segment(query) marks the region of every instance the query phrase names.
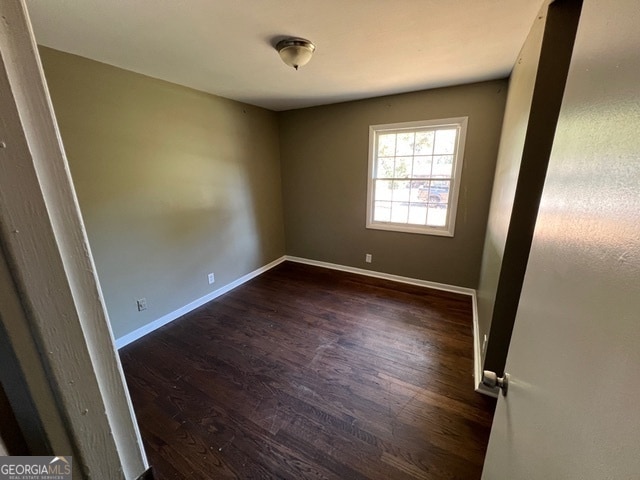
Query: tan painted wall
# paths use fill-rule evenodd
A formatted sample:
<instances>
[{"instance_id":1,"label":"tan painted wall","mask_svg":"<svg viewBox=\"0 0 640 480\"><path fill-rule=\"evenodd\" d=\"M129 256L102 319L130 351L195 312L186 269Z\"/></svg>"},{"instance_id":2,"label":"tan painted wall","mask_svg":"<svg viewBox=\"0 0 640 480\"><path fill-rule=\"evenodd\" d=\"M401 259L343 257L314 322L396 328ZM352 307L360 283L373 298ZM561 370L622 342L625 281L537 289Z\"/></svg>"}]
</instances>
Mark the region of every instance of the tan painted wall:
<instances>
[{"instance_id":1,"label":"tan painted wall","mask_svg":"<svg viewBox=\"0 0 640 480\"><path fill-rule=\"evenodd\" d=\"M487 82L284 112L279 114L280 138L287 254L432 281L473 288L477 286L489 202L507 89L506 80ZM459 205L454 238L365 229L367 186L368 147L369 125L452 117L468 116L469 120ZM373 254L373 264L364 263L365 253Z\"/></svg>"},{"instance_id":2,"label":"tan painted wall","mask_svg":"<svg viewBox=\"0 0 640 480\"><path fill-rule=\"evenodd\" d=\"M490 208L482 259L481 273L477 293L478 314L480 337L481 341L489 332L500 272L509 225L528 124L545 23L545 15L538 15L516 62L509 81L509 89L505 111Z\"/></svg>"},{"instance_id":3,"label":"tan painted wall","mask_svg":"<svg viewBox=\"0 0 640 480\"><path fill-rule=\"evenodd\" d=\"M580 11L580 1L565 1L543 6L531 30L512 73L486 237L478 296L479 327L481 338L489 331L484 368L502 373L509 345L527 264L541 196L561 105Z\"/></svg>"},{"instance_id":4,"label":"tan painted wall","mask_svg":"<svg viewBox=\"0 0 640 480\"><path fill-rule=\"evenodd\" d=\"M637 0L584 0L540 207L507 363L511 379L507 397L498 399L482 478L518 480L578 479L583 480L638 479L640 470L640 376L639 321L640 301L640 116L638 112L640 93L640 54L640 9ZM556 0L550 7L550 13L556 8L581 8L577 0ZM557 55L559 42L550 43L551 51Z\"/></svg>"},{"instance_id":5,"label":"tan painted wall","mask_svg":"<svg viewBox=\"0 0 640 480\"><path fill-rule=\"evenodd\" d=\"M46 48L40 50L48 83L115 336L120 337L193 301L284 254L284 242L277 119L275 113ZM136 298L147 297L148 309L142 313L136 310ZM207 281L208 272L215 272L217 282L210 286Z\"/></svg>"}]
</instances>

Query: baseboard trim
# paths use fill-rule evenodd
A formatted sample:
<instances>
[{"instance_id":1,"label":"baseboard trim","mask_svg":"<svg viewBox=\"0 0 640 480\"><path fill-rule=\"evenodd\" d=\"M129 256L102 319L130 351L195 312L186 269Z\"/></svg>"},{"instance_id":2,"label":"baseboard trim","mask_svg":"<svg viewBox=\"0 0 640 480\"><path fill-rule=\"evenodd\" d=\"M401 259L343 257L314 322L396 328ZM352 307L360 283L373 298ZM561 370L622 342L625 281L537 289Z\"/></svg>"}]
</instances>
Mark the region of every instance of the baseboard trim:
<instances>
[{"instance_id":1,"label":"baseboard trim","mask_svg":"<svg viewBox=\"0 0 640 480\"><path fill-rule=\"evenodd\" d=\"M495 397L499 396L497 391L482 384L482 357L481 342L479 332L476 290L467 288L396 275L299 257L285 255L196 300L149 323L115 340L116 349L120 349L133 342L205 304L245 283L263 273L286 261L310 265L408 284L472 296L473 326L474 388L476 392Z\"/></svg>"},{"instance_id":2,"label":"baseboard trim","mask_svg":"<svg viewBox=\"0 0 640 480\"><path fill-rule=\"evenodd\" d=\"M316 266L352 273L408 284L430 288L445 291L473 296L475 296L475 290L473 289L434 282L375 271L315 260L299 257L286 255L285 260L293 262Z\"/></svg>"},{"instance_id":3,"label":"baseboard trim","mask_svg":"<svg viewBox=\"0 0 640 480\"><path fill-rule=\"evenodd\" d=\"M472 297L473 319L473 337L474 347L473 351L474 359L474 390L479 393L496 398L498 397L498 388L494 389L483 384L482 381L483 370L482 363L482 348L479 329L479 322L476 293L474 293Z\"/></svg>"},{"instance_id":4,"label":"baseboard trim","mask_svg":"<svg viewBox=\"0 0 640 480\"><path fill-rule=\"evenodd\" d=\"M205 304L245 283L259 275L271 269L285 261L287 257L283 256L255 270L220 288L202 297L143 326L115 340L115 345L117 349L121 348L171 322Z\"/></svg>"}]
</instances>

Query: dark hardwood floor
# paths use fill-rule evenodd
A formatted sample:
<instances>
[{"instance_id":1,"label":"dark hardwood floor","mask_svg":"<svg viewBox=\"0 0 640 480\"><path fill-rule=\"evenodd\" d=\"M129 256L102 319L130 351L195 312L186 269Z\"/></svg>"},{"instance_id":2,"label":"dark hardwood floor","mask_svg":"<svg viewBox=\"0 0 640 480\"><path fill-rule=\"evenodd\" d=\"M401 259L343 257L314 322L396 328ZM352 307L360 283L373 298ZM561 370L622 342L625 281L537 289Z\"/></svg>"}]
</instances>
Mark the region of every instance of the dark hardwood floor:
<instances>
[{"instance_id":1,"label":"dark hardwood floor","mask_svg":"<svg viewBox=\"0 0 640 480\"><path fill-rule=\"evenodd\" d=\"M473 391L472 320L470 297L287 262L119 351L147 452L158 480L175 479L466 479L480 478L495 402Z\"/></svg>"}]
</instances>

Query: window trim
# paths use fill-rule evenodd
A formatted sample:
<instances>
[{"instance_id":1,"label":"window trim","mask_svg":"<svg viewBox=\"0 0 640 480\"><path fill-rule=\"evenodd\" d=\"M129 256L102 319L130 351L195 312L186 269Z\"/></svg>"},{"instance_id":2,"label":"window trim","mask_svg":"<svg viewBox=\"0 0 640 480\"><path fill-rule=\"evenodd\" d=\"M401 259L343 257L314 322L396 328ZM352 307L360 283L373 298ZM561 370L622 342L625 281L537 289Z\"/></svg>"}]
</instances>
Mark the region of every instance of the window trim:
<instances>
[{"instance_id":1,"label":"window trim","mask_svg":"<svg viewBox=\"0 0 640 480\"><path fill-rule=\"evenodd\" d=\"M452 237L454 236L456 216L458 205L467 129L468 116L440 119L373 125L369 126L369 144L366 223L366 228L399 232ZM452 172L450 192L447 209L447 221L444 227L423 226L401 223L373 221L374 212L373 208L374 200L374 173L377 149L377 139L379 134L386 133L396 133L405 130L416 130L422 128L432 128L436 129L442 127L458 127L458 135L454 158L454 167Z\"/></svg>"}]
</instances>

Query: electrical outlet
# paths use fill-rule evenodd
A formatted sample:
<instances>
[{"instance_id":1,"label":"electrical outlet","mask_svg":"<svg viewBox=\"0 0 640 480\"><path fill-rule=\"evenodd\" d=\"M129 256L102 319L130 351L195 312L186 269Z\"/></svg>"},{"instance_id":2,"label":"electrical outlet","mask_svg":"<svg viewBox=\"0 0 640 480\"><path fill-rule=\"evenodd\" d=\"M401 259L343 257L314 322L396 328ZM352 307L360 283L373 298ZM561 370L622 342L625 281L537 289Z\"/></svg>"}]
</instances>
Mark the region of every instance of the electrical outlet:
<instances>
[{"instance_id":1,"label":"electrical outlet","mask_svg":"<svg viewBox=\"0 0 640 480\"><path fill-rule=\"evenodd\" d=\"M368 263L372 263L372 255L368 253L365 256L365 262Z\"/></svg>"},{"instance_id":2,"label":"electrical outlet","mask_svg":"<svg viewBox=\"0 0 640 480\"><path fill-rule=\"evenodd\" d=\"M215 282L215 278L214 273L209 273L208 276L208 282L209 284L213 284Z\"/></svg>"},{"instance_id":3,"label":"electrical outlet","mask_svg":"<svg viewBox=\"0 0 640 480\"><path fill-rule=\"evenodd\" d=\"M137 300L137 307L138 311L143 311L147 309L147 302L146 298L142 298Z\"/></svg>"}]
</instances>

